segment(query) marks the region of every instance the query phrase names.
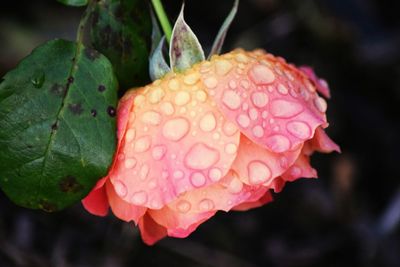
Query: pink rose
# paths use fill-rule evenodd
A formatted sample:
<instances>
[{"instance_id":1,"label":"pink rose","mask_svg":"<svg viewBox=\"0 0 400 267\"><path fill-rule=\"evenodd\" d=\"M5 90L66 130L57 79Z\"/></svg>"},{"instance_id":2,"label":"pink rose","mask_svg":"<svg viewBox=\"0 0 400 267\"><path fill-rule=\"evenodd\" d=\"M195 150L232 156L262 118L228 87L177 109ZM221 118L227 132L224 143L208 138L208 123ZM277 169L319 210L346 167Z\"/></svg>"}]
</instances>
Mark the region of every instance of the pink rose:
<instances>
[{"instance_id":1,"label":"pink rose","mask_svg":"<svg viewBox=\"0 0 400 267\"><path fill-rule=\"evenodd\" d=\"M166 236L184 238L218 211L245 210L258 207L272 200L270 190L281 191L286 181L293 181L301 177L317 177L317 172L310 166L309 157L315 151L328 153L339 148L323 131L328 125L325 114L327 107L326 101L318 95L317 91L328 97L329 90L325 82L317 78L310 68L299 69L279 58L260 50L250 52L236 50L225 55L215 56L209 61L201 62L183 73L171 73L143 88L129 91L120 101L117 113L118 119L118 146L113 163L108 175L100 180L92 191L83 201L84 207L92 214L104 216L108 213L109 206L117 218L128 222L133 221L139 226L144 243L151 244Z\"/></svg>"}]
</instances>

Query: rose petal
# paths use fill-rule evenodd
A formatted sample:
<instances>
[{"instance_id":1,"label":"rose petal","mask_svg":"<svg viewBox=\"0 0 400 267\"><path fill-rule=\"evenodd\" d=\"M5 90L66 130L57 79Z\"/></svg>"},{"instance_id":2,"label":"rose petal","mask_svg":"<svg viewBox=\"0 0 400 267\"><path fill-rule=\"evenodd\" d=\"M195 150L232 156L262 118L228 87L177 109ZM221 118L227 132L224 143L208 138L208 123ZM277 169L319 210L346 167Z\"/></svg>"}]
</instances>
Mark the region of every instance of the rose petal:
<instances>
[{"instance_id":1,"label":"rose petal","mask_svg":"<svg viewBox=\"0 0 400 267\"><path fill-rule=\"evenodd\" d=\"M301 154L293 165L283 174L277 179L276 179L271 187L272 188L273 188L276 193L280 192L283 188L286 182L291 182L296 180L300 178L316 178L318 177L317 172L310 164L310 157L306 155L302 154Z\"/></svg>"},{"instance_id":2,"label":"rose petal","mask_svg":"<svg viewBox=\"0 0 400 267\"><path fill-rule=\"evenodd\" d=\"M294 67L283 60L261 52L245 53L240 50L237 50L228 54L216 57L211 63L207 62L201 67L202 81L208 89L208 93L213 97L222 113L231 121L235 123L246 136L254 142L276 153L288 151L296 147L312 137L316 128L326 122L325 112L326 108L326 101L320 98L306 76ZM224 70L227 63L231 66L231 70L218 72L218 68Z\"/></svg>"},{"instance_id":3,"label":"rose petal","mask_svg":"<svg viewBox=\"0 0 400 267\"><path fill-rule=\"evenodd\" d=\"M272 201L273 201L273 199L271 193L268 191L258 199L252 201L248 201L240 204L232 208L234 209L231 210L240 211L245 211L262 206Z\"/></svg>"},{"instance_id":4,"label":"rose petal","mask_svg":"<svg viewBox=\"0 0 400 267\"><path fill-rule=\"evenodd\" d=\"M152 245L156 243L158 241L166 236L167 236L167 232L166 228L162 226L155 222L151 216L146 213L143 217L141 217L138 224L143 242L147 244L148 245Z\"/></svg>"},{"instance_id":5,"label":"rose petal","mask_svg":"<svg viewBox=\"0 0 400 267\"><path fill-rule=\"evenodd\" d=\"M109 202L111 208L115 216L122 220L126 221L127 222L134 221L136 225L138 223L140 218L144 215L147 209L148 208L133 205L133 204L126 202L117 195L114 188L113 184L111 182L107 182L106 185L106 189Z\"/></svg>"},{"instance_id":6,"label":"rose petal","mask_svg":"<svg viewBox=\"0 0 400 267\"><path fill-rule=\"evenodd\" d=\"M106 182L106 177L98 181L96 185L92 191L82 200L82 203L85 209L89 212L94 215L101 216L106 216L108 212L109 206L107 197L106 192L104 186L105 180Z\"/></svg>"},{"instance_id":7,"label":"rose petal","mask_svg":"<svg viewBox=\"0 0 400 267\"><path fill-rule=\"evenodd\" d=\"M323 79L318 78L314 71L311 67L305 66L301 66L299 69L305 74L307 75L317 88L318 92L325 96L326 98L330 98L330 92L329 87L326 81Z\"/></svg>"},{"instance_id":8,"label":"rose petal","mask_svg":"<svg viewBox=\"0 0 400 267\"><path fill-rule=\"evenodd\" d=\"M305 147L304 153L308 155L310 155L315 151L317 151L323 153L330 153L334 151L341 153L341 149L340 148L326 133L322 127L318 127L312 140L306 142Z\"/></svg>"},{"instance_id":9,"label":"rose petal","mask_svg":"<svg viewBox=\"0 0 400 267\"><path fill-rule=\"evenodd\" d=\"M223 116L215 107L215 103L207 95L203 89L197 70L183 74L170 75L143 89L138 90L134 102L135 107L131 111L126 132L117 157L118 159L110 173L111 180L114 185L121 184L128 190L123 194L119 194L126 202L155 209L159 209L165 204L170 202L183 192L206 186L216 182L227 173L236 155L240 134L238 130L233 124L226 121Z\"/></svg>"},{"instance_id":10,"label":"rose petal","mask_svg":"<svg viewBox=\"0 0 400 267\"><path fill-rule=\"evenodd\" d=\"M294 150L282 153L274 153L256 144L243 135L241 135L241 139L239 147L238 155L233 164L232 169L237 172L243 182L249 185L257 185L262 184L265 186L269 186L274 179L283 173L295 162L299 155L301 150L301 146Z\"/></svg>"}]
</instances>

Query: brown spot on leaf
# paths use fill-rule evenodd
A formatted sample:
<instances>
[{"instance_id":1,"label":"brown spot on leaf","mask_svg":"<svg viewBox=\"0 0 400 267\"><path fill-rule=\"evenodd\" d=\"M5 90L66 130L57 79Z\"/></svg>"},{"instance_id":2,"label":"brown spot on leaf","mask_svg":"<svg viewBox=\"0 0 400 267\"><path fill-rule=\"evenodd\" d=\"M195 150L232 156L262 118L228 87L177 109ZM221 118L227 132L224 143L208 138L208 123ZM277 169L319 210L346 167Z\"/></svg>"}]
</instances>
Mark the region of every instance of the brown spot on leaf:
<instances>
[{"instance_id":1,"label":"brown spot on leaf","mask_svg":"<svg viewBox=\"0 0 400 267\"><path fill-rule=\"evenodd\" d=\"M98 91L100 92L104 92L106 89L107 88L103 85L99 85L98 87Z\"/></svg>"},{"instance_id":2,"label":"brown spot on leaf","mask_svg":"<svg viewBox=\"0 0 400 267\"><path fill-rule=\"evenodd\" d=\"M57 210L57 205L48 201L43 199L44 200L41 200L39 204L39 208L47 212L53 212Z\"/></svg>"},{"instance_id":3,"label":"brown spot on leaf","mask_svg":"<svg viewBox=\"0 0 400 267\"><path fill-rule=\"evenodd\" d=\"M94 117L98 116L97 115L97 111L94 109L91 110L91 115Z\"/></svg>"},{"instance_id":4,"label":"brown spot on leaf","mask_svg":"<svg viewBox=\"0 0 400 267\"><path fill-rule=\"evenodd\" d=\"M76 193L82 190L83 188L83 186L78 182L74 176L67 176L61 180L59 184L60 189L62 192L69 193Z\"/></svg>"},{"instance_id":5,"label":"brown spot on leaf","mask_svg":"<svg viewBox=\"0 0 400 267\"><path fill-rule=\"evenodd\" d=\"M80 103L75 103L77 104L69 104L68 109L69 107L69 109L73 114L78 115L82 114L83 110L83 109Z\"/></svg>"},{"instance_id":6,"label":"brown spot on leaf","mask_svg":"<svg viewBox=\"0 0 400 267\"><path fill-rule=\"evenodd\" d=\"M107 108L107 112L109 116L114 117L115 117L116 113L116 111L114 107L110 106Z\"/></svg>"},{"instance_id":7,"label":"brown spot on leaf","mask_svg":"<svg viewBox=\"0 0 400 267\"><path fill-rule=\"evenodd\" d=\"M58 129L58 122L55 122L51 127L52 130L54 131Z\"/></svg>"},{"instance_id":8,"label":"brown spot on leaf","mask_svg":"<svg viewBox=\"0 0 400 267\"><path fill-rule=\"evenodd\" d=\"M59 83L55 83L50 89L50 92L58 96L64 96L64 95L66 91L66 86L58 84Z\"/></svg>"},{"instance_id":9,"label":"brown spot on leaf","mask_svg":"<svg viewBox=\"0 0 400 267\"><path fill-rule=\"evenodd\" d=\"M68 84L72 84L74 81L74 77L70 76L68 79Z\"/></svg>"}]
</instances>

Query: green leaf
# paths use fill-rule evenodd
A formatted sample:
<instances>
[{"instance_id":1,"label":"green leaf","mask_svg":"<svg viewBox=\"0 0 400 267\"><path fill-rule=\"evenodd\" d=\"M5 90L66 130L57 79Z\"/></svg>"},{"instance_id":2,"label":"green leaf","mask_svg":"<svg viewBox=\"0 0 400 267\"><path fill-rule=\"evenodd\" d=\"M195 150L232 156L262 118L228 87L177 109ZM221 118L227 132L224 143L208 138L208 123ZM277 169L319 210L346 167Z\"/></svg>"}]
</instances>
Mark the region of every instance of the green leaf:
<instances>
[{"instance_id":1,"label":"green leaf","mask_svg":"<svg viewBox=\"0 0 400 267\"><path fill-rule=\"evenodd\" d=\"M116 74L120 83L120 87L125 90L135 86L140 86L149 82L148 68L149 46L150 48L151 25L149 7L147 1L139 0L100 0L96 5L92 18L91 40L94 48L104 54L112 63L116 71Z\"/></svg>"},{"instance_id":2,"label":"green leaf","mask_svg":"<svg viewBox=\"0 0 400 267\"><path fill-rule=\"evenodd\" d=\"M235 0L234 4L230 12L226 18L219 31L213 43L212 48L208 57L208 59L210 59L212 55L219 54L221 51L226 35L233 20L236 15L238 9L239 1L240 0Z\"/></svg>"},{"instance_id":3,"label":"green leaf","mask_svg":"<svg viewBox=\"0 0 400 267\"><path fill-rule=\"evenodd\" d=\"M196 63L204 60L205 58L203 50L201 45L198 40L198 39L191 29L187 24L184 19L183 12L184 14L184 5L182 5L181 11L179 16L174 26L172 33L169 53L170 55L170 61L171 69L178 72L183 71L189 68Z\"/></svg>"},{"instance_id":4,"label":"green leaf","mask_svg":"<svg viewBox=\"0 0 400 267\"><path fill-rule=\"evenodd\" d=\"M88 4L88 0L56 0L59 2L68 6L78 6L76 7L84 6Z\"/></svg>"},{"instance_id":5,"label":"green leaf","mask_svg":"<svg viewBox=\"0 0 400 267\"><path fill-rule=\"evenodd\" d=\"M90 190L99 178L105 176L112 159L116 143L115 107L117 103L117 82L108 59L96 51L66 40L52 40L38 47L15 68L4 76L0 88L0 186L9 198L17 204L29 208L51 211L59 210L83 198Z\"/></svg>"},{"instance_id":6,"label":"green leaf","mask_svg":"<svg viewBox=\"0 0 400 267\"><path fill-rule=\"evenodd\" d=\"M150 58L149 66L149 70L150 76L152 81L154 81L161 78L171 71L171 70L166 61L164 57L163 50L164 45L165 41L165 37L163 37L160 41L158 45L152 54Z\"/></svg>"}]
</instances>

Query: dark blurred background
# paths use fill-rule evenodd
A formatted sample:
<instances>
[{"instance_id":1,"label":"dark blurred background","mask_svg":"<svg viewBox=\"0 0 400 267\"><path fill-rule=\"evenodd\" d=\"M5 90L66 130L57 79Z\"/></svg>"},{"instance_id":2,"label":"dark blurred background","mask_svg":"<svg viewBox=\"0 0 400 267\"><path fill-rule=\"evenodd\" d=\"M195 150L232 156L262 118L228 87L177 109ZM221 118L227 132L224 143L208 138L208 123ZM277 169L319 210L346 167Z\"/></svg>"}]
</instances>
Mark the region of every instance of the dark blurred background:
<instances>
[{"instance_id":1,"label":"dark blurred background","mask_svg":"<svg viewBox=\"0 0 400 267\"><path fill-rule=\"evenodd\" d=\"M400 1L378 0L241 0L239 11L226 40L225 51L239 46L248 49L260 47L293 63L313 66L318 74L329 82L332 94L328 111L330 126L327 131L343 150L343 154L315 155L312 160L314 166L319 172L320 179L302 179L287 185L281 193L275 196L275 201L261 208L246 212L219 213L201 226L187 239L167 239L150 248L142 244L136 228L113 217L99 218L87 214L79 204L62 212L51 214L18 208L0 192L0 266L55 266L59 267L76 266L116 267L125 266L263 266L276 267L307 266L400 266L400 122L399 118L400 92ZM58 37L73 40L83 8L68 8L52 0L20 1L2 1L0 9L0 77L12 68L36 46L46 40ZM206 49L212 44L213 38L232 4L232 0L186 0L186 19ZM176 18L182 1L163 0L171 19Z\"/></svg>"}]
</instances>

